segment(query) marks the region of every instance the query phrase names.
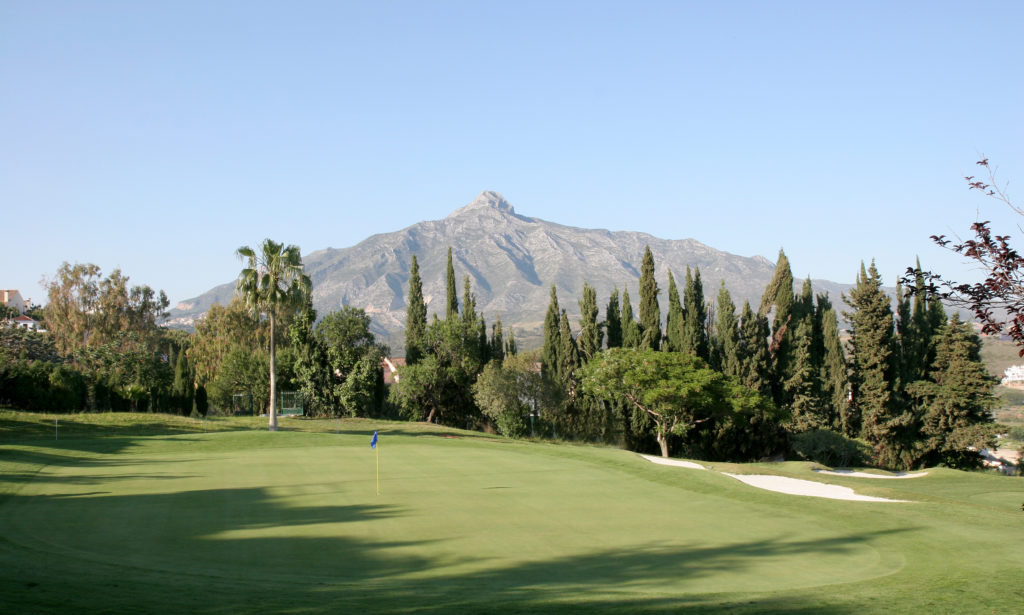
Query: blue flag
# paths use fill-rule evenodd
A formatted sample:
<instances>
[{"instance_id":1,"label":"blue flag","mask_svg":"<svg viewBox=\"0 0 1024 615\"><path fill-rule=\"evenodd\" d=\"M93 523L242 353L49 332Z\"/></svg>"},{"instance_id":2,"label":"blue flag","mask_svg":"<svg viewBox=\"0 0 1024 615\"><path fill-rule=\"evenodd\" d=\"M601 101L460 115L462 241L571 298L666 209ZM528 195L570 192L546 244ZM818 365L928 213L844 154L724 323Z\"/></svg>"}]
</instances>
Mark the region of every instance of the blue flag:
<instances>
[{"instance_id":1,"label":"blue flag","mask_svg":"<svg viewBox=\"0 0 1024 615\"><path fill-rule=\"evenodd\" d=\"M375 449L378 439L378 433L379 432L375 431L372 437L370 445L371 449Z\"/></svg>"}]
</instances>

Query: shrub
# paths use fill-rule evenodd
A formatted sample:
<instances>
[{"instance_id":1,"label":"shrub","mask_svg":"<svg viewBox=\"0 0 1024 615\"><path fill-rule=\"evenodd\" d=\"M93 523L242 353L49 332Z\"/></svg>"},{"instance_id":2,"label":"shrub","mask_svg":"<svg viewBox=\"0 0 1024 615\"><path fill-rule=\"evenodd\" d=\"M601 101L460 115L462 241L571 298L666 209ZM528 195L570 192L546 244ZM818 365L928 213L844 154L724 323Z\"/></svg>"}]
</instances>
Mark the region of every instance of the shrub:
<instances>
[{"instance_id":1,"label":"shrub","mask_svg":"<svg viewBox=\"0 0 1024 615\"><path fill-rule=\"evenodd\" d=\"M832 467L845 467L866 465L870 457L870 450L867 444L830 430L818 429L791 436L791 446L794 452L802 458Z\"/></svg>"}]
</instances>

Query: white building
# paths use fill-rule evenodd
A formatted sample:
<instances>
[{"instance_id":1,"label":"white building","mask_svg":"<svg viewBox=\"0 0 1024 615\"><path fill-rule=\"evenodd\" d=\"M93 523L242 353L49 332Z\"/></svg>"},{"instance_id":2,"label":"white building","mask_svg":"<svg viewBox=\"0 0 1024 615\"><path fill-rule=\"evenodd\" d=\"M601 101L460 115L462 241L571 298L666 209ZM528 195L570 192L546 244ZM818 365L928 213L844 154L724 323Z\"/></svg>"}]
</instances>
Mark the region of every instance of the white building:
<instances>
[{"instance_id":1,"label":"white building","mask_svg":"<svg viewBox=\"0 0 1024 615\"><path fill-rule=\"evenodd\" d=\"M18 312L18 314L24 314L27 308L29 307L27 303L17 290L0 290L0 304L9 307L15 308Z\"/></svg>"},{"instance_id":2,"label":"white building","mask_svg":"<svg viewBox=\"0 0 1024 615\"><path fill-rule=\"evenodd\" d=\"M1001 385L1012 386L1020 386L1024 385L1024 365L1014 365L1005 370L1003 379L1001 381Z\"/></svg>"}]
</instances>

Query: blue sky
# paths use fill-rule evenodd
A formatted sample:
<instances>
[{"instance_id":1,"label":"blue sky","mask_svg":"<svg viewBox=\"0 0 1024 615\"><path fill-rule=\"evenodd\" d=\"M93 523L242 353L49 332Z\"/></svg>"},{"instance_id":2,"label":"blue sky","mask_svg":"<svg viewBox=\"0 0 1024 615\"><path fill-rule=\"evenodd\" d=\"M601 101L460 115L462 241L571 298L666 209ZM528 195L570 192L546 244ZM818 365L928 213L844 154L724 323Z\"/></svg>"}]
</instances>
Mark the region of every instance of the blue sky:
<instances>
[{"instance_id":1,"label":"blue sky","mask_svg":"<svg viewBox=\"0 0 1024 615\"><path fill-rule=\"evenodd\" d=\"M925 265L967 279L978 274L928 241L933 233L966 235L971 221L988 218L1000 231L1024 236L1006 207L967 191L961 176L973 172L979 151L997 163L1017 202L1024 205L1024 146L1023 3L1019 2L282 2L46 2L2 0L0 4L0 210L3 214L0 284L43 303L40 277L52 276L63 261L96 263L107 273L117 266L135 282L166 290L173 304L234 278L241 267L232 252L268 237L312 250L353 245L368 236L443 217L486 189L501 192L520 213L574 226L642 231L669 239L694 238L719 250L774 258L784 247L796 275L852 282L862 260L874 259L889 282L919 255Z\"/></svg>"}]
</instances>

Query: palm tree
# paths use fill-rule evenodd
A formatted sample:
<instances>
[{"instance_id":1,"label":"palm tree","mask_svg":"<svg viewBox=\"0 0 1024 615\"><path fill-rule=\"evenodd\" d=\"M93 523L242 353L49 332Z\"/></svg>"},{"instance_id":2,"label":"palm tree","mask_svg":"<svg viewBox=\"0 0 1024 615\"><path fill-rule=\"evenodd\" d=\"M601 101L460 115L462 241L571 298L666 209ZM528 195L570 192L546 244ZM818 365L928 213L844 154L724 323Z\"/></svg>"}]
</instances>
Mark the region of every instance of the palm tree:
<instances>
[{"instance_id":1,"label":"palm tree","mask_svg":"<svg viewBox=\"0 0 1024 615\"><path fill-rule=\"evenodd\" d=\"M244 300L247 306L254 315L267 314L270 326L269 354L270 358L270 387L269 430L273 431L277 429L275 359L275 321L278 315L285 311L303 305L311 293L311 280L304 272L299 247L294 245L285 246L266 238L261 245L259 253L246 245L235 251L238 257L247 261L248 266L240 272L236 285L236 291Z\"/></svg>"}]
</instances>

